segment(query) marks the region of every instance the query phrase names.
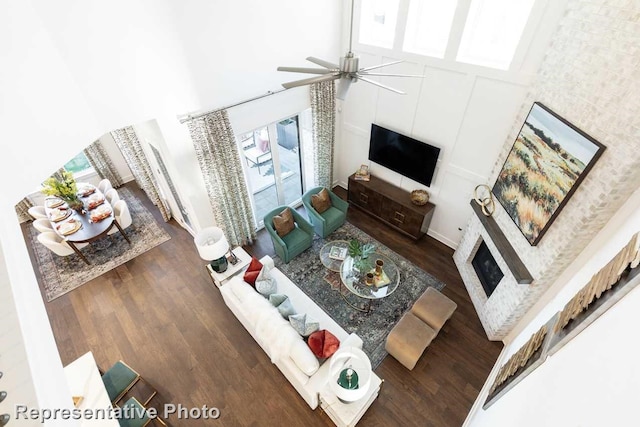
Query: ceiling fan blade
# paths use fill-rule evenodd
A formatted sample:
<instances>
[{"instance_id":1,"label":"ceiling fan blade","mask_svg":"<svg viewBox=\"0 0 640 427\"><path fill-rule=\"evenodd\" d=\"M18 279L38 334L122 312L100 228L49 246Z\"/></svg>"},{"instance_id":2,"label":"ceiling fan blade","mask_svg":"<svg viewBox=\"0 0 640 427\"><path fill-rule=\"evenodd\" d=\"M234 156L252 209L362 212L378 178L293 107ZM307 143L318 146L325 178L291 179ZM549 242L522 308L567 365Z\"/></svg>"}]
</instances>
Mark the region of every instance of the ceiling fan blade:
<instances>
[{"instance_id":1,"label":"ceiling fan blade","mask_svg":"<svg viewBox=\"0 0 640 427\"><path fill-rule=\"evenodd\" d=\"M387 66L398 64L403 62L405 61L400 60L398 61L397 61L386 63L379 65L363 68L357 71L360 72L364 72L375 69L380 68Z\"/></svg>"},{"instance_id":2,"label":"ceiling fan blade","mask_svg":"<svg viewBox=\"0 0 640 427\"><path fill-rule=\"evenodd\" d=\"M351 84L352 80L351 78L341 78L338 85L336 93L336 98L342 100L344 100Z\"/></svg>"},{"instance_id":3,"label":"ceiling fan blade","mask_svg":"<svg viewBox=\"0 0 640 427\"><path fill-rule=\"evenodd\" d=\"M328 69L340 69L340 65L326 61L323 60L318 58L312 57L308 57L305 59L316 64L324 67Z\"/></svg>"},{"instance_id":4,"label":"ceiling fan blade","mask_svg":"<svg viewBox=\"0 0 640 427\"><path fill-rule=\"evenodd\" d=\"M295 67L291 67L281 66L277 68L277 71L294 72L300 73L323 74L327 74L332 72L331 70L323 68L317 68Z\"/></svg>"},{"instance_id":5,"label":"ceiling fan blade","mask_svg":"<svg viewBox=\"0 0 640 427\"><path fill-rule=\"evenodd\" d=\"M422 75L416 75L400 74L396 74L376 73L371 73L365 72L361 74L367 76L381 76L402 77L410 77L423 78L426 76Z\"/></svg>"},{"instance_id":6,"label":"ceiling fan blade","mask_svg":"<svg viewBox=\"0 0 640 427\"><path fill-rule=\"evenodd\" d=\"M319 76L300 80L284 83L283 82L282 86L287 89L311 84L319 82L336 80L340 78L340 74L329 74L327 75Z\"/></svg>"},{"instance_id":7,"label":"ceiling fan blade","mask_svg":"<svg viewBox=\"0 0 640 427\"><path fill-rule=\"evenodd\" d=\"M374 85L385 89L399 94L406 94L405 92L398 90L382 84L370 79L365 78L359 75L358 74L358 79Z\"/></svg>"}]
</instances>

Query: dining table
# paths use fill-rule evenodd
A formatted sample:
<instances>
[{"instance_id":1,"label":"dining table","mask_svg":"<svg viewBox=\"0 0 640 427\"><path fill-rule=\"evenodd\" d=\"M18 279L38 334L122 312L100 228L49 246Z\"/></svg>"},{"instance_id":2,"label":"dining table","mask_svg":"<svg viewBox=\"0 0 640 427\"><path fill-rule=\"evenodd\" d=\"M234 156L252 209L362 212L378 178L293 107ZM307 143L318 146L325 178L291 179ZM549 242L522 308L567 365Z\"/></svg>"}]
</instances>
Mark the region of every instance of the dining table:
<instances>
[{"instance_id":1,"label":"dining table","mask_svg":"<svg viewBox=\"0 0 640 427\"><path fill-rule=\"evenodd\" d=\"M63 238L72 249L87 265L91 263L79 249L76 244L93 242L107 235L111 229L115 226L130 245L131 243L128 237L116 219L114 211L103 193L96 187L91 184L78 183L79 190L78 195L79 199L84 204L81 210L72 209L60 199L53 196L45 199L45 210L55 232ZM103 215L96 216L97 208ZM72 224L74 227L65 232Z\"/></svg>"}]
</instances>

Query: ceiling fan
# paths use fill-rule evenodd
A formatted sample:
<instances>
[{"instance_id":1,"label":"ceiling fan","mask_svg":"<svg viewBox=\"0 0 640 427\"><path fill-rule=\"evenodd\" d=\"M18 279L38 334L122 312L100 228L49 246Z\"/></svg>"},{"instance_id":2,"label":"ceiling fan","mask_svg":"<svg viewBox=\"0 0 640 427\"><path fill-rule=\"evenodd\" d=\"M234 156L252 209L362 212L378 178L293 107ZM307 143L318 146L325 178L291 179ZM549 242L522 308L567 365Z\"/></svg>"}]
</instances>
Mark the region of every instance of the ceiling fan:
<instances>
[{"instance_id":1,"label":"ceiling fan","mask_svg":"<svg viewBox=\"0 0 640 427\"><path fill-rule=\"evenodd\" d=\"M329 81L340 80L336 95L338 99L344 100L347 92L351 84L361 80L390 91L400 94L406 94L404 92L382 84L367 77L372 76L411 77L424 78L420 75L393 74L372 72L370 71L374 70L403 62L404 61L396 61L374 66L363 68L359 68L359 59L352 51L353 22L354 16L354 0L352 0L350 26L349 50L344 57L341 57L338 64L313 57L307 57L306 60L325 68L285 67L281 66L276 69L280 71L313 74L320 74L319 76L283 83L282 86L287 89L311 84L324 81Z\"/></svg>"}]
</instances>

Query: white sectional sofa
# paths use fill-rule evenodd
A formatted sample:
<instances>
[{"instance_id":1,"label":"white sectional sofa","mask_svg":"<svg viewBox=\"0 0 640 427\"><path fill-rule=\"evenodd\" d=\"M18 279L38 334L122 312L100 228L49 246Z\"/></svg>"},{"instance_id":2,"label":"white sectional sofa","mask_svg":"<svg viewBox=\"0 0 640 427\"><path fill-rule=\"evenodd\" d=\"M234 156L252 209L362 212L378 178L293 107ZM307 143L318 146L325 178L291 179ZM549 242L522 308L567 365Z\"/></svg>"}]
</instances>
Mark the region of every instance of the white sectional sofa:
<instances>
[{"instance_id":1,"label":"white sectional sofa","mask_svg":"<svg viewBox=\"0 0 640 427\"><path fill-rule=\"evenodd\" d=\"M239 274L223 285L220 290L226 304L246 329L312 409L318 407L318 394L328 381L329 358L321 365L302 338L280 314L276 308L250 285L243 280L243 275ZM349 346L362 348L362 340L355 334L350 335L279 270L273 266L273 261L268 255L260 260L262 264L271 268L271 275L277 282L277 293L287 295L297 313L305 313L319 322L320 329L327 329L340 340L340 346Z\"/></svg>"}]
</instances>

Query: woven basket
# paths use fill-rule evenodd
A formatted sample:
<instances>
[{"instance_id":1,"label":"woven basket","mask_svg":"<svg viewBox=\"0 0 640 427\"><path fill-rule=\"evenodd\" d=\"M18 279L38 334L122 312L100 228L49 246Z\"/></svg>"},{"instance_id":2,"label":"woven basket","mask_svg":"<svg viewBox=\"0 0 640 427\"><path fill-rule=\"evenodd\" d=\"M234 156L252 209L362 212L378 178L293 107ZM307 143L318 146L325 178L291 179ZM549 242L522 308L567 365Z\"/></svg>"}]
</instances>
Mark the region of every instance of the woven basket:
<instances>
[{"instance_id":1,"label":"woven basket","mask_svg":"<svg viewBox=\"0 0 640 427\"><path fill-rule=\"evenodd\" d=\"M429 194L427 191L423 190L419 189L421 190L413 190L411 193L411 201L416 205L421 206L427 204L429 200Z\"/></svg>"}]
</instances>

